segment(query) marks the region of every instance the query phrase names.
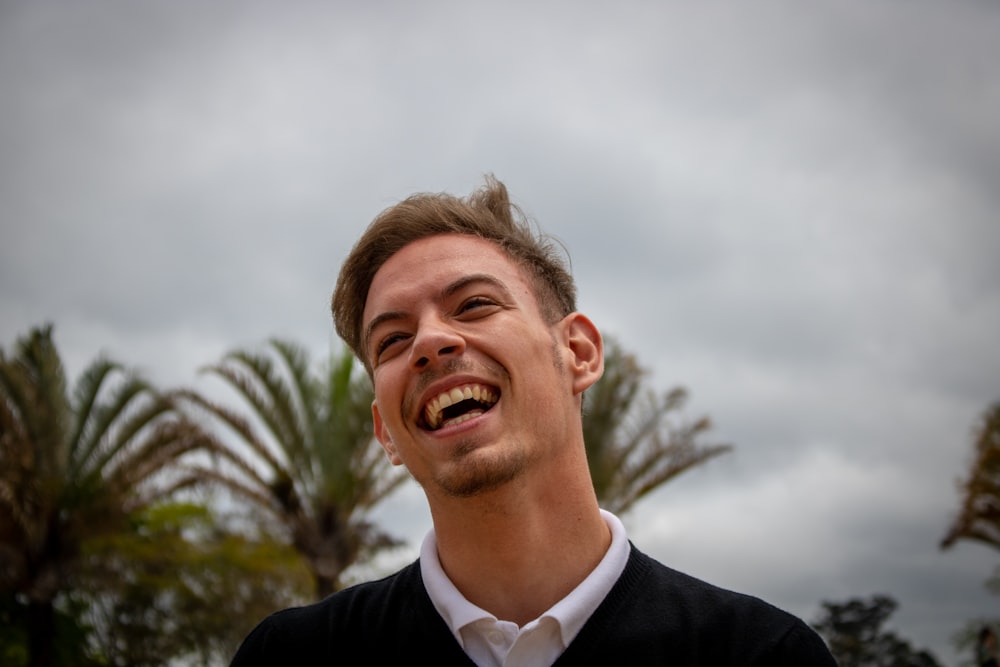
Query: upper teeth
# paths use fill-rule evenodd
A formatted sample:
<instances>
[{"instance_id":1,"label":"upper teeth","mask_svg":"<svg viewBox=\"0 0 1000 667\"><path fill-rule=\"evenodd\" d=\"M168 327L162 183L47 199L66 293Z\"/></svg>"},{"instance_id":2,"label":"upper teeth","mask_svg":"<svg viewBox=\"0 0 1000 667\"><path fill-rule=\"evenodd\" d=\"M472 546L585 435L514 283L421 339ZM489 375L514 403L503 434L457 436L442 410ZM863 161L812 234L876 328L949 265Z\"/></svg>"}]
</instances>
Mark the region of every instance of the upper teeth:
<instances>
[{"instance_id":1,"label":"upper teeth","mask_svg":"<svg viewBox=\"0 0 1000 667\"><path fill-rule=\"evenodd\" d=\"M487 387L477 384L470 384L453 388L449 391L443 392L429 401L424 410L426 423L434 430L442 424L442 410L464 400L474 400L491 405L496 402L497 398L493 391Z\"/></svg>"}]
</instances>

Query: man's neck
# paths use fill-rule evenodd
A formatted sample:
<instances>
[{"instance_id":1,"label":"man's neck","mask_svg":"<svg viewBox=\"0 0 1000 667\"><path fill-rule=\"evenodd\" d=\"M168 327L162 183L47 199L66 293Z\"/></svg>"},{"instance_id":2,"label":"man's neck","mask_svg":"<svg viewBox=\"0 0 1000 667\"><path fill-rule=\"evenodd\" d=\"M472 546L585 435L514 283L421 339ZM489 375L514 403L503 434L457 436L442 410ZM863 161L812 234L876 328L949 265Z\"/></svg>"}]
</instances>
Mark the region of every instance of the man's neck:
<instances>
[{"instance_id":1,"label":"man's neck","mask_svg":"<svg viewBox=\"0 0 1000 667\"><path fill-rule=\"evenodd\" d=\"M492 492L475 497L431 503L440 562L446 574L466 599L501 619L523 625L539 616L574 589L599 563L610 546L610 532L602 517L588 477L585 483L552 483L542 487L520 480ZM543 488L540 493L531 490Z\"/></svg>"}]
</instances>

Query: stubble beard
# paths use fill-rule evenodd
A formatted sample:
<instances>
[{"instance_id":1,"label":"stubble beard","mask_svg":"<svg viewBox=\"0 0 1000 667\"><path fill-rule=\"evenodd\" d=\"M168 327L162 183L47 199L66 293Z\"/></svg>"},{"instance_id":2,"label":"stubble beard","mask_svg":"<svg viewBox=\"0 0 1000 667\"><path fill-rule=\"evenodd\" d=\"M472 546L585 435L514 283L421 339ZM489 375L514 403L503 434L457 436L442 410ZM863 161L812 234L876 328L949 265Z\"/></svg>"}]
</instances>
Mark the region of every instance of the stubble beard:
<instances>
[{"instance_id":1,"label":"stubble beard","mask_svg":"<svg viewBox=\"0 0 1000 667\"><path fill-rule=\"evenodd\" d=\"M436 475L434 481L437 487L451 497L460 498L468 498L478 496L498 489L516 479L530 466L531 458L530 449L519 442L499 443L489 451L483 451L475 440L470 439L461 442L456 446L449 468ZM552 364L559 373L565 372L565 367L559 355L557 343L553 337L552 344Z\"/></svg>"},{"instance_id":2,"label":"stubble beard","mask_svg":"<svg viewBox=\"0 0 1000 667\"><path fill-rule=\"evenodd\" d=\"M485 451L476 440L470 438L457 444L450 460L450 465L433 476L432 483L447 495L456 498L470 498L496 490L519 477L531 464L531 451L520 442L499 443ZM456 359L446 362L443 374L452 374L472 369L470 364L464 360ZM553 367L560 373L565 372L565 366L559 354L557 341L553 336L551 350ZM419 379L416 393L420 392L441 374L426 372ZM491 369L496 376L509 378L506 369L494 364Z\"/></svg>"},{"instance_id":3,"label":"stubble beard","mask_svg":"<svg viewBox=\"0 0 1000 667\"><path fill-rule=\"evenodd\" d=\"M447 469L439 472L434 479L435 485L449 496L457 498L468 498L484 494L502 487L517 478L528 467L529 459L523 448L512 443L504 443L492 448L497 451L483 451L475 442L465 441L458 444Z\"/></svg>"}]
</instances>

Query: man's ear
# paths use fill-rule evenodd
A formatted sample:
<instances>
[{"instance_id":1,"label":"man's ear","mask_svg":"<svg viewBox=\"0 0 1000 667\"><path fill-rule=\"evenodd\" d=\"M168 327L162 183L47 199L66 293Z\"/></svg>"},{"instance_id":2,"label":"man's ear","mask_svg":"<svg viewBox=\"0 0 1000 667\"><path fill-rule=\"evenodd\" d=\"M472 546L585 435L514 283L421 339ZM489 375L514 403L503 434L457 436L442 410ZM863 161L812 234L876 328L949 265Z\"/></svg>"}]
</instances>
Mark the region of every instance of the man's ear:
<instances>
[{"instance_id":1,"label":"man's ear","mask_svg":"<svg viewBox=\"0 0 1000 667\"><path fill-rule=\"evenodd\" d=\"M590 387L603 375L604 365L604 352L602 335L590 319L580 313L572 313L564 319L565 329L568 345L571 355L570 367L573 377L573 388L574 394L580 394Z\"/></svg>"},{"instance_id":2,"label":"man's ear","mask_svg":"<svg viewBox=\"0 0 1000 667\"><path fill-rule=\"evenodd\" d=\"M388 429L381 417L376 400L372 402L372 411L375 437L383 448L390 462L394 465L401 465L402 461L395 447Z\"/></svg>"}]
</instances>

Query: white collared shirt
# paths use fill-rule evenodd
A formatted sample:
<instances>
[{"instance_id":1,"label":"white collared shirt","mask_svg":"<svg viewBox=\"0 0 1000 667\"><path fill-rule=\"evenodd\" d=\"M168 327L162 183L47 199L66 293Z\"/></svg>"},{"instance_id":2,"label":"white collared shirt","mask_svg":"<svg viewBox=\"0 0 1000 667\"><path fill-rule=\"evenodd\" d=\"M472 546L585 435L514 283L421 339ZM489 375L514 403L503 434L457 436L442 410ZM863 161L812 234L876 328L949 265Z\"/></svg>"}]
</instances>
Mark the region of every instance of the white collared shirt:
<instances>
[{"instance_id":1,"label":"white collared shirt","mask_svg":"<svg viewBox=\"0 0 1000 667\"><path fill-rule=\"evenodd\" d=\"M470 602L460 593L444 572L439 561L434 530L429 531L423 542L420 555L421 572L426 590L434 605L464 650L479 667L538 667L551 665L565 650L610 591L624 570L630 550L624 527L618 518L607 511L600 511L611 532L611 545L600 563L577 587L538 618L521 627L512 622L501 620Z\"/></svg>"}]
</instances>

